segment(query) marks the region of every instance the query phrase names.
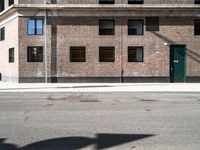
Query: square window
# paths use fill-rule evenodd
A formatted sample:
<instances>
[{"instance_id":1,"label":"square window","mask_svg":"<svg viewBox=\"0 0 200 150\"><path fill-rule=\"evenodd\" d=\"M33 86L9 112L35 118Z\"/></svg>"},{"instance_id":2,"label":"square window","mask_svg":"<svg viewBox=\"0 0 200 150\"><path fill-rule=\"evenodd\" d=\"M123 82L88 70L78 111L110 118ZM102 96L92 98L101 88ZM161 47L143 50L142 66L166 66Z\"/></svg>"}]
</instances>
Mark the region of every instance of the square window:
<instances>
[{"instance_id":1,"label":"square window","mask_svg":"<svg viewBox=\"0 0 200 150\"><path fill-rule=\"evenodd\" d=\"M143 35L143 20L128 20L128 35Z\"/></svg>"},{"instance_id":2,"label":"square window","mask_svg":"<svg viewBox=\"0 0 200 150\"><path fill-rule=\"evenodd\" d=\"M195 4L200 4L200 0L194 0Z\"/></svg>"},{"instance_id":3,"label":"square window","mask_svg":"<svg viewBox=\"0 0 200 150\"><path fill-rule=\"evenodd\" d=\"M159 31L159 17L147 17L146 20L146 30L149 31Z\"/></svg>"},{"instance_id":4,"label":"square window","mask_svg":"<svg viewBox=\"0 0 200 150\"><path fill-rule=\"evenodd\" d=\"M9 5L10 7L13 3L14 5L14 0L9 0Z\"/></svg>"},{"instance_id":5,"label":"square window","mask_svg":"<svg viewBox=\"0 0 200 150\"><path fill-rule=\"evenodd\" d=\"M43 19L29 19L28 22L28 35L43 35Z\"/></svg>"},{"instance_id":6,"label":"square window","mask_svg":"<svg viewBox=\"0 0 200 150\"><path fill-rule=\"evenodd\" d=\"M5 7L4 0L0 0L0 12L4 10L5 9L4 5Z\"/></svg>"},{"instance_id":7,"label":"square window","mask_svg":"<svg viewBox=\"0 0 200 150\"><path fill-rule=\"evenodd\" d=\"M30 62L43 62L43 47L39 46L35 46L37 47L28 47L28 51L27 55L28 59L27 61Z\"/></svg>"},{"instance_id":8,"label":"square window","mask_svg":"<svg viewBox=\"0 0 200 150\"><path fill-rule=\"evenodd\" d=\"M194 35L200 35L200 20L195 20L194 23Z\"/></svg>"},{"instance_id":9,"label":"square window","mask_svg":"<svg viewBox=\"0 0 200 150\"><path fill-rule=\"evenodd\" d=\"M5 27L4 27L0 29L0 41L6 40L5 39Z\"/></svg>"},{"instance_id":10,"label":"square window","mask_svg":"<svg viewBox=\"0 0 200 150\"><path fill-rule=\"evenodd\" d=\"M14 48L10 48L9 51L9 63L13 63L14 61Z\"/></svg>"},{"instance_id":11,"label":"square window","mask_svg":"<svg viewBox=\"0 0 200 150\"><path fill-rule=\"evenodd\" d=\"M114 35L115 33L115 21L113 20L100 20L99 23L99 35Z\"/></svg>"},{"instance_id":12,"label":"square window","mask_svg":"<svg viewBox=\"0 0 200 150\"><path fill-rule=\"evenodd\" d=\"M86 48L84 47L70 47L70 62L86 62Z\"/></svg>"},{"instance_id":13,"label":"square window","mask_svg":"<svg viewBox=\"0 0 200 150\"><path fill-rule=\"evenodd\" d=\"M115 4L115 0L99 0L99 4Z\"/></svg>"},{"instance_id":14,"label":"square window","mask_svg":"<svg viewBox=\"0 0 200 150\"><path fill-rule=\"evenodd\" d=\"M99 62L115 62L115 48L113 47L100 47L99 50Z\"/></svg>"},{"instance_id":15,"label":"square window","mask_svg":"<svg viewBox=\"0 0 200 150\"><path fill-rule=\"evenodd\" d=\"M143 62L143 47L128 47L128 62Z\"/></svg>"},{"instance_id":16,"label":"square window","mask_svg":"<svg viewBox=\"0 0 200 150\"><path fill-rule=\"evenodd\" d=\"M143 4L143 0L128 0L128 4Z\"/></svg>"}]
</instances>

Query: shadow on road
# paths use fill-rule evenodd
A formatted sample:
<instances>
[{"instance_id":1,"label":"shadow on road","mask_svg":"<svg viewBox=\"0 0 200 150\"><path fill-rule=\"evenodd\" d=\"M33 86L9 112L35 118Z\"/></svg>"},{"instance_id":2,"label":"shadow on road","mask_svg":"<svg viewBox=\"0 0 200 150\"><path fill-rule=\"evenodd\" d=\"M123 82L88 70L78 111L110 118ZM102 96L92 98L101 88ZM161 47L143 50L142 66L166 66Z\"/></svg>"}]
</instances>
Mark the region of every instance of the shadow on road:
<instances>
[{"instance_id":1,"label":"shadow on road","mask_svg":"<svg viewBox=\"0 0 200 150\"><path fill-rule=\"evenodd\" d=\"M67 137L51 139L46 140L33 143L30 144L23 147L18 147L17 145L13 144L5 143L6 139L0 139L0 149L3 150L73 150L80 149L86 147L90 145L95 145L96 149L98 150L102 149L109 148L138 140L154 136L156 135L150 134L96 134L96 138L80 137Z\"/></svg>"}]
</instances>

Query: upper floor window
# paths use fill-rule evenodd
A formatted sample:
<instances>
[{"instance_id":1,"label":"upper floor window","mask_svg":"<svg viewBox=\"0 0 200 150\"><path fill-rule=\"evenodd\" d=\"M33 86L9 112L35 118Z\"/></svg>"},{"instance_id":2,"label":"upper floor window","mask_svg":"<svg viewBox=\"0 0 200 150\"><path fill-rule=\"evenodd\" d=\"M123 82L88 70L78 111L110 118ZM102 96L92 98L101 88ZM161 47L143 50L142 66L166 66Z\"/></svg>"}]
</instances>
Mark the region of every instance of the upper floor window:
<instances>
[{"instance_id":1,"label":"upper floor window","mask_svg":"<svg viewBox=\"0 0 200 150\"><path fill-rule=\"evenodd\" d=\"M39 46L31 47L33 46L29 47L28 46L28 50L27 54L28 60L26 61L31 62L43 62L43 47Z\"/></svg>"},{"instance_id":2,"label":"upper floor window","mask_svg":"<svg viewBox=\"0 0 200 150\"><path fill-rule=\"evenodd\" d=\"M28 22L28 35L43 35L43 19L29 19Z\"/></svg>"},{"instance_id":3,"label":"upper floor window","mask_svg":"<svg viewBox=\"0 0 200 150\"><path fill-rule=\"evenodd\" d=\"M149 31L159 31L159 17L147 17L146 20L146 30Z\"/></svg>"},{"instance_id":4,"label":"upper floor window","mask_svg":"<svg viewBox=\"0 0 200 150\"><path fill-rule=\"evenodd\" d=\"M196 20L194 22L194 35L200 35L200 19Z\"/></svg>"},{"instance_id":5,"label":"upper floor window","mask_svg":"<svg viewBox=\"0 0 200 150\"><path fill-rule=\"evenodd\" d=\"M115 4L115 0L99 0L99 4Z\"/></svg>"},{"instance_id":6,"label":"upper floor window","mask_svg":"<svg viewBox=\"0 0 200 150\"><path fill-rule=\"evenodd\" d=\"M9 5L10 7L13 3L14 5L14 0L9 0Z\"/></svg>"},{"instance_id":7,"label":"upper floor window","mask_svg":"<svg viewBox=\"0 0 200 150\"><path fill-rule=\"evenodd\" d=\"M0 30L0 41L6 40L5 39L5 27L2 27Z\"/></svg>"},{"instance_id":8,"label":"upper floor window","mask_svg":"<svg viewBox=\"0 0 200 150\"><path fill-rule=\"evenodd\" d=\"M99 35L114 35L115 33L115 21L113 20L100 20L99 23Z\"/></svg>"},{"instance_id":9,"label":"upper floor window","mask_svg":"<svg viewBox=\"0 0 200 150\"><path fill-rule=\"evenodd\" d=\"M70 47L70 62L86 62L86 52L85 47Z\"/></svg>"},{"instance_id":10,"label":"upper floor window","mask_svg":"<svg viewBox=\"0 0 200 150\"><path fill-rule=\"evenodd\" d=\"M128 4L143 4L144 3L143 0L128 0Z\"/></svg>"},{"instance_id":11,"label":"upper floor window","mask_svg":"<svg viewBox=\"0 0 200 150\"><path fill-rule=\"evenodd\" d=\"M200 4L200 0L195 0L195 2L194 0L195 4Z\"/></svg>"},{"instance_id":12,"label":"upper floor window","mask_svg":"<svg viewBox=\"0 0 200 150\"><path fill-rule=\"evenodd\" d=\"M128 20L128 35L143 35L143 20Z\"/></svg>"},{"instance_id":13,"label":"upper floor window","mask_svg":"<svg viewBox=\"0 0 200 150\"><path fill-rule=\"evenodd\" d=\"M13 63L14 61L14 48L10 48L9 51L9 63Z\"/></svg>"}]
</instances>

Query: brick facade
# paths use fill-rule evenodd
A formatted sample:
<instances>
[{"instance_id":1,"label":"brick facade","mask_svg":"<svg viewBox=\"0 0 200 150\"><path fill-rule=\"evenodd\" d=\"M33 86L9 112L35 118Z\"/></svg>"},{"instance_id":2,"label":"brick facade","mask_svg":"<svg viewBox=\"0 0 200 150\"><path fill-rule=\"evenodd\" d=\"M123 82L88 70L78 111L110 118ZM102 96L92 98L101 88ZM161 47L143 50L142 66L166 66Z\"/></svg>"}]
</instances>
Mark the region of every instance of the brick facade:
<instances>
[{"instance_id":1,"label":"brick facade","mask_svg":"<svg viewBox=\"0 0 200 150\"><path fill-rule=\"evenodd\" d=\"M190 79L199 80L200 78L200 53L199 44L200 36L194 36L194 22L195 16L191 17L183 16L163 16L161 12L157 11L159 18L159 26L160 30L155 32L150 31L146 31L146 17L151 12L147 11L143 12L142 16L135 15L131 16L122 15L124 16L122 17L116 15L105 16L101 14L106 12L98 12L98 10L94 12L100 15L80 16L75 15L69 16L62 15L60 16L51 16L51 11L47 14L50 14L47 19L47 47L48 73L49 82L56 78L57 82L121 82L121 75L123 75L125 82L169 82L169 70L170 44L185 44L187 48L187 55L186 59L187 65L187 72L188 82ZM27 62L27 46L45 46L45 35L27 35L27 22L31 14L41 13L39 12L22 11L21 14L27 14L18 17L1 26L6 26L6 40L0 43L1 48L4 52L0 51L0 72L2 75L4 81L10 81L9 77L17 82L44 82L45 70L45 62ZM99 36L99 19L115 19L115 35L111 35ZM86 62L70 62L70 46L82 46L86 47ZM99 62L99 46L111 46L115 47L115 62ZM128 46L142 46L144 49L144 62L128 62ZM140 20L144 20L144 35L128 35L128 19ZM193 4L193 0L145 0L144 4L163 4L167 3L174 4ZM98 3L98 0L60 0L54 1L52 0L53 3L62 4L83 4ZM15 47L15 63L11 64L7 63L7 55L6 51L11 47ZM19 0L15 3L43 3L42 1L34 0ZM121 3L126 4L127 0L116 0L116 3ZM57 11L55 14L59 14Z\"/></svg>"}]
</instances>

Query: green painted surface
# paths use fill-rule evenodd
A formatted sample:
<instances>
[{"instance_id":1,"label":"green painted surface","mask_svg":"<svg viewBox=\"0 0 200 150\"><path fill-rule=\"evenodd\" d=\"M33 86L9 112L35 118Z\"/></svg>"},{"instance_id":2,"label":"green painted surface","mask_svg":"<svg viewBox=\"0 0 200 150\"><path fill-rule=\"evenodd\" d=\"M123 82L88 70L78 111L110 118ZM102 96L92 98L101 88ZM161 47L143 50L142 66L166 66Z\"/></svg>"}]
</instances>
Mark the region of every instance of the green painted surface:
<instances>
[{"instance_id":1,"label":"green painted surface","mask_svg":"<svg viewBox=\"0 0 200 150\"><path fill-rule=\"evenodd\" d=\"M170 48L170 81L173 82L186 82L186 46L184 45L171 45Z\"/></svg>"}]
</instances>

